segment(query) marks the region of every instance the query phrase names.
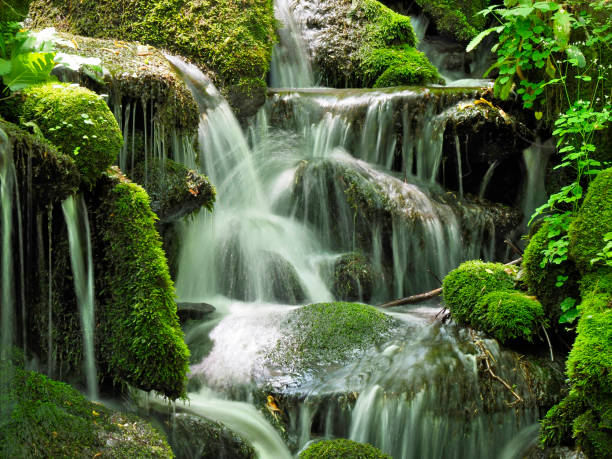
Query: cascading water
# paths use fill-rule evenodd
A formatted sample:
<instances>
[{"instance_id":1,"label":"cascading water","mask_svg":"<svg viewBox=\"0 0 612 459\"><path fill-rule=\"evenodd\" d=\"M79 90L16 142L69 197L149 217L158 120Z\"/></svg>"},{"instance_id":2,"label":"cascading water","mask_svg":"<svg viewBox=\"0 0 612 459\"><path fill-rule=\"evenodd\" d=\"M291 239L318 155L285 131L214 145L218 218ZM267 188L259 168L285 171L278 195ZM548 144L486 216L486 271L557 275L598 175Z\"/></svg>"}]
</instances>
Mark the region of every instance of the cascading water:
<instances>
[{"instance_id":1,"label":"cascading water","mask_svg":"<svg viewBox=\"0 0 612 459\"><path fill-rule=\"evenodd\" d=\"M81 322L83 341L83 350L85 373L89 398L95 400L99 398L94 349L95 304L94 289L94 276L90 229L86 206L81 194L77 197L70 196L62 203L62 207L68 230L71 260L75 289Z\"/></svg>"},{"instance_id":2,"label":"cascading water","mask_svg":"<svg viewBox=\"0 0 612 459\"><path fill-rule=\"evenodd\" d=\"M12 155L12 147L5 132L0 129L0 198L2 221L2 257L1 266L2 272L1 291L1 321L0 360L8 359L11 354L11 348L13 344L15 321L13 279L13 267L14 261L12 255L13 213L14 178L14 167Z\"/></svg>"}]
</instances>

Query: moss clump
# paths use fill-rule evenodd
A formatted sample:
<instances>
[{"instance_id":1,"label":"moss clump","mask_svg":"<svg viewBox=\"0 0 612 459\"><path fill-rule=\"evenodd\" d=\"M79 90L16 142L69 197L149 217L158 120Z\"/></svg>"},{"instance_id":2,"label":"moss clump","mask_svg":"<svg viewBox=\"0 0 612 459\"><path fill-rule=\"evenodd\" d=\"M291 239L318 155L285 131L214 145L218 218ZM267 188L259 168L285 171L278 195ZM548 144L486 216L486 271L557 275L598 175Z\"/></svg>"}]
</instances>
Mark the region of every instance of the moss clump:
<instances>
[{"instance_id":1,"label":"moss clump","mask_svg":"<svg viewBox=\"0 0 612 459\"><path fill-rule=\"evenodd\" d=\"M604 235L612 230L612 168L608 168L600 173L590 185L584 201L576 217L570 225L569 235L570 239L569 252L570 256L583 274L598 267L591 264L591 260L601 251L604 245Z\"/></svg>"},{"instance_id":2,"label":"moss clump","mask_svg":"<svg viewBox=\"0 0 612 459\"><path fill-rule=\"evenodd\" d=\"M360 443L346 439L336 439L332 440L326 440L311 444L308 448L301 453L299 459L392 459L389 455L385 454L377 448L369 444Z\"/></svg>"},{"instance_id":3,"label":"moss clump","mask_svg":"<svg viewBox=\"0 0 612 459\"><path fill-rule=\"evenodd\" d=\"M273 4L272 0L144 0L121 1L119 8L116 1L83 0L75 3L71 0L34 0L30 9L30 14L35 26L54 25L64 31L92 37L139 41L162 48L192 59L202 67L211 69L216 75L216 84L230 91L239 91L243 96L248 94L265 97L265 77L269 69L272 47L275 42Z\"/></svg>"},{"instance_id":4,"label":"moss clump","mask_svg":"<svg viewBox=\"0 0 612 459\"><path fill-rule=\"evenodd\" d=\"M31 0L0 0L0 22L12 22L10 21L18 22L23 20L27 16L29 7Z\"/></svg>"},{"instance_id":5,"label":"moss clump","mask_svg":"<svg viewBox=\"0 0 612 459\"><path fill-rule=\"evenodd\" d=\"M432 19L436 26L438 32L451 38L461 42L466 42L470 40L484 28L485 24L485 17L476 13L488 6L488 0L416 0L416 2L427 16Z\"/></svg>"},{"instance_id":6,"label":"moss clump","mask_svg":"<svg viewBox=\"0 0 612 459\"><path fill-rule=\"evenodd\" d=\"M344 301L355 301L357 300L368 301L372 294L373 283L372 274L372 267L364 255L358 252L354 252L341 256L334 265L334 283L332 289L334 296Z\"/></svg>"},{"instance_id":7,"label":"moss clump","mask_svg":"<svg viewBox=\"0 0 612 459\"><path fill-rule=\"evenodd\" d=\"M453 317L458 323L477 326L478 322L474 310L479 301L486 295L492 292L513 290L515 279L515 268L496 263L486 263L479 260L471 260L463 263L444 278L443 285L443 297L446 304L449 308Z\"/></svg>"},{"instance_id":8,"label":"moss clump","mask_svg":"<svg viewBox=\"0 0 612 459\"><path fill-rule=\"evenodd\" d=\"M279 340L271 358L282 365L290 365L299 369L316 367L318 365L327 365L346 360L358 352L384 341L396 322L390 317L365 304L335 302L313 304L291 311L287 316L283 324L284 335Z\"/></svg>"},{"instance_id":9,"label":"moss clump","mask_svg":"<svg viewBox=\"0 0 612 459\"><path fill-rule=\"evenodd\" d=\"M94 457L109 458L114 457L169 458L174 457L164 437L147 423L133 416L111 411L99 404L89 402L78 392L67 384L51 380L38 373L25 371L3 361L0 365L0 457Z\"/></svg>"},{"instance_id":10,"label":"moss clump","mask_svg":"<svg viewBox=\"0 0 612 459\"><path fill-rule=\"evenodd\" d=\"M552 407L541 422L540 440L544 445L549 447L562 445L566 446L570 446L574 443L572 439L573 433L573 422L585 409L584 401L575 391L571 391L560 403Z\"/></svg>"},{"instance_id":11,"label":"moss clump","mask_svg":"<svg viewBox=\"0 0 612 459\"><path fill-rule=\"evenodd\" d=\"M472 316L471 323L477 322L479 328L494 337L502 343L517 339L532 342L533 336L537 334L540 326L544 321L544 310L539 301L518 291L494 291L481 298L474 310L475 317Z\"/></svg>"},{"instance_id":12,"label":"moss clump","mask_svg":"<svg viewBox=\"0 0 612 459\"><path fill-rule=\"evenodd\" d=\"M155 225L156 217L150 207L148 194L139 186L125 181L119 182L109 178L95 190L101 201L96 211L96 255L98 278L97 289L99 300L102 354L107 360L108 371L114 378L145 390L155 389L173 400L184 395L189 354L179 324L176 310L174 286L170 277L166 260Z\"/></svg>"},{"instance_id":13,"label":"moss clump","mask_svg":"<svg viewBox=\"0 0 612 459\"><path fill-rule=\"evenodd\" d=\"M567 260L559 265L548 263L542 268L543 252L548 247L549 241L548 235L549 227L548 223L544 223L531 238L523 256L524 281L527 286L529 294L537 297L545 308L546 312L546 317L550 319L551 323L556 324L561 314L560 304L566 297L578 298L578 284L579 274L572 260ZM556 284L559 276L566 276L567 280L559 288Z\"/></svg>"},{"instance_id":14,"label":"moss clump","mask_svg":"<svg viewBox=\"0 0 612 459\"><path fill-rule=\"evenodd\" d=\"M363 14L369 22L366 27L367 37L368 43L373 47L383 45L387 46L405 44L412 47L416 46L417 42L409 17L397 13L386 7L377 0L362 0L360 5L363 10Z\"/></svg>"},{"instance_id":15,"label":"moss clump","mask_svg":"<svg viewBox=\"0 0 612 459\"><path fill-rule=\"evenodd\" d=\"M424 54L409 46L405 45L393 47L374 49L365 56L361 64L364 75L364 82L365 86L372 86L377 88L404 85L417 85L427 82L436 82L439 78L436 68L432 65Z\"/></svg>"},{"instance_id":16,"label":"moss clump","mask_svg":"<svg viewBox=\"0 0 612 459\"><path fill-rule=\"evenodd\" d=\"M24 90L25 100L21 108L21 119L35 122L47 139L57 147L59 151L73 158L86 183L93 184L101 174L116 160L122 145L122 135L115 119L104 100L92 91L75 85L53 83L34 87Z\"/></svg>"}]
</instances>

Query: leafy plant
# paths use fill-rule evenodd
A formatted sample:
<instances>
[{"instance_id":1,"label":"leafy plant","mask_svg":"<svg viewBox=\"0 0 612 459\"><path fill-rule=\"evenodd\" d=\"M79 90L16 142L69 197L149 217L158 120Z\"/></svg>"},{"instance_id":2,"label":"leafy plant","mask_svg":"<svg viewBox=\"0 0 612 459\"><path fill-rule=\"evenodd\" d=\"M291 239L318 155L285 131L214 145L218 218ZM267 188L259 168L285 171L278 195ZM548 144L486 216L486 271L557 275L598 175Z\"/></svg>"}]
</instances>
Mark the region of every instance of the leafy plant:
<instances>
[{"instance_id":1,"label":"leafy plant","mask_svg":"<svg viewBox=\"0 0 612 459\"><path fill-rule=\"evenodd\" d=\"M597 252L597 257L591 259L591 264L596 264L594 263L602 262L608 266L612 267L612 231L605 234L603 239L605 244L601 252Z\"/></svg>"}]
</instances>

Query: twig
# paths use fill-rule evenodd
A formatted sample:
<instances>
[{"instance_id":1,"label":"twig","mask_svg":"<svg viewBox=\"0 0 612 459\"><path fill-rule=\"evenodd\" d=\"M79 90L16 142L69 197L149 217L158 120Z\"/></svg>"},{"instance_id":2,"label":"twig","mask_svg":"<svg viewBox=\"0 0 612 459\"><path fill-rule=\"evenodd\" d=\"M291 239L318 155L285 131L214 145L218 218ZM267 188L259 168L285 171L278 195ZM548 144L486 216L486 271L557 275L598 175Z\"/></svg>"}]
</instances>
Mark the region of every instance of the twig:
<instances>
[{"instance_id":1,"label":"twig","mask_svg":"<svg viewBox=\"0 0 612 459\"><path fill-rule=\"evenodd\" d=\"M500 382L507 390L511 392L516 399L514 402L507 404L510 406L520 403L524 402L524 399L512 389L512 387L503 379L494 373L492 369L489 361L489 357L490 353L488 351L484 346L481 340L477 340L472 329L470 329L470 333L473 340L476 345L480 350L483 354L487 369L491 377Z\"/></svg>"},{"instance_id":2,"label":"twig","mask_svg":"<svg viewBox=\"0 0 612 459\"><path fill-rule=\"evenodd\" d=\"M544 326L541 324L542 329L545 335L549 348L550 352L551 362L554 362L554 358L553 351L552 347L551 342Z\"/></svg>"},{"instance_id":3,"label":"twig","mask_svg":"<svg viewBox=\"0 0 612 459\"><path fill-rule=\"evenodd\" d=\"M438 281L440 285L442 285L442 281L440 279L432 270L428 268L427 271L429 273Z\"/></svg>"},{"instance_id":4,"label":"twig","mask_svg":"<svg viewBox=\"0 0 612 459\"><path fill-rule=\"evenodd\" d=\"M523 251L515 245L512 241L508 239L504 239L504 243L508 245L516 254L522 257L523 253Z\"/></svg>"}]
</instances>

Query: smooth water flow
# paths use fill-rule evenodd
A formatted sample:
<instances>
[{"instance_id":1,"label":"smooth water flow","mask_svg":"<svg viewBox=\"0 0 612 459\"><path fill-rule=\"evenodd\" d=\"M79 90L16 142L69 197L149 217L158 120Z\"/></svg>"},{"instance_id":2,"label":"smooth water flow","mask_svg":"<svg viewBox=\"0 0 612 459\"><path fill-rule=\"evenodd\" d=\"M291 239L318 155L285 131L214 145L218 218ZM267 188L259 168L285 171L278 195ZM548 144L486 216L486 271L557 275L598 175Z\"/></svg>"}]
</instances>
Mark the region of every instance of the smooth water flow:
<instances>
[{"instance_id":1,"label":"smooth water flow","mask_svg":"<svg viewBox=\"0 0 612 459\"><path fill-rule=\"evenodd\" d=\"M12 246L13 222L14 169L12 153L12 147L7 136L4 131L0 129L0 200L2 220L2 240L1 244L2 252L0 269L2 269L1 290L1 316L2 324L0 329L2 334L0 341L0 361L10 358L14 338L15 316L14 308L13 269L14 264Z\"/></svg>"},{"instance_id":2,"label":"smooth water flow","mask_svg":"<svg viewBox=\"0 0 612 459\"><path fill-rule=\"evenodd\" d=\"M95 306L94 287L94 276L90 229L86 206L82 196L78 195L77 197L71 196L62 203L62 207L68 231L71 261L75 289L80 316L83 341L83 351L85 371L89 399L95 400L99 398L94 346Z\"/></svg>"}]
</instances>

